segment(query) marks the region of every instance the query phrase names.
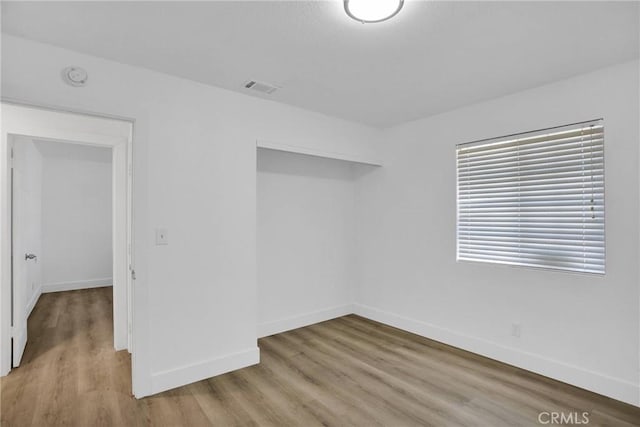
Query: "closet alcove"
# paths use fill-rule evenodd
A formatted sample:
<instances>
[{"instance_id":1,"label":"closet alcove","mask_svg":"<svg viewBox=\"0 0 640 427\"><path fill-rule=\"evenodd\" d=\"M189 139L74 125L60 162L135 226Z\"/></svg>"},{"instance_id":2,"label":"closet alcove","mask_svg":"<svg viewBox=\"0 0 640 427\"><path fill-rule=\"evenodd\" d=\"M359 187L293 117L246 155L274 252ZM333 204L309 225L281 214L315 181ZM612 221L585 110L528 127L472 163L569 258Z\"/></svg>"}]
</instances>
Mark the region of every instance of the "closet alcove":
<instances>
[{"instance_id":1,"label":"closet alcove","mask_svg":"<svg viewBox=\"0 0 640 427\"><path fill-rule=\"evenodd\" d=\"M257 141L257 273L258 297L258 336L262 337L351 313L357 287L357 256L358 178L364 174L374 172L381 164L377 159L358 154L337 153L266 141Z\"/></svg>"}]
</instances>

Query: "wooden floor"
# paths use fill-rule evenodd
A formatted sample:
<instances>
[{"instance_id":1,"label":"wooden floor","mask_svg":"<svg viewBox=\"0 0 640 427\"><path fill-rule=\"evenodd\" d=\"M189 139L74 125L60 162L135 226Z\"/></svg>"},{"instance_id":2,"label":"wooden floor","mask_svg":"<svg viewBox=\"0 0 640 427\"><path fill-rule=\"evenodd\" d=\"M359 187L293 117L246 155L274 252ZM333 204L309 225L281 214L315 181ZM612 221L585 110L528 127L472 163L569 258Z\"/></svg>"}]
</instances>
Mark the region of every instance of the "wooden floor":
<instances>
[{"instance_id":1,"label":"wooden floor","mask_svg":"<svg viewBox=\"0 0 640 427\"><path fill-rule=\"evenodd\" d=\"M114 352L112 348L112 301L109 287L89 290L43 294L29 321L29 339L22 365L1 381L1 426L231 426L235 425L282 426L426 426L517 426L538 425L539 412L589 413L589 426L640 426L640 409L579 389L352 315L259 340L262 364L136 401L130 394L130 358L126 352Z\"/></svg>"}]
</instances>

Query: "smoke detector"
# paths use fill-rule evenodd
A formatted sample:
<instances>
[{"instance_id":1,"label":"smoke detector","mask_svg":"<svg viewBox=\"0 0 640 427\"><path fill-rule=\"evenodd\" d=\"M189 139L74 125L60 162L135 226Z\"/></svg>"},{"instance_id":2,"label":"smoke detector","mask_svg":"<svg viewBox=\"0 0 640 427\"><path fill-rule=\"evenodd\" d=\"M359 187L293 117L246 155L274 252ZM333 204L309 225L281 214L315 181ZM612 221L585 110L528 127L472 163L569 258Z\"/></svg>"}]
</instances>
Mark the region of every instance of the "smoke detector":
<instances>
[{"instance_id":1,"label":"smoke detector","mask_svg":"<svg viewBox=\"0 0 640 427\"><path fill-rule=\"evenodd\" d=\"M75 87L81 87L85 86L88 79L88 73L83 68L72 66L65 68L62 72L62 77L65 83Z\"/></svg>"},{"instance_id":2,"label":"smoke detector","mask_svg":"<svg viewBox=\"0 0 640 427\"><path fill-rule=\"evenodd\" d=\"M267 94L271 94L280 87L273 85L267 83L250 80L245 83L244 86L247 89L253 90L259 92Z\"/></svg>"}]
</instances>

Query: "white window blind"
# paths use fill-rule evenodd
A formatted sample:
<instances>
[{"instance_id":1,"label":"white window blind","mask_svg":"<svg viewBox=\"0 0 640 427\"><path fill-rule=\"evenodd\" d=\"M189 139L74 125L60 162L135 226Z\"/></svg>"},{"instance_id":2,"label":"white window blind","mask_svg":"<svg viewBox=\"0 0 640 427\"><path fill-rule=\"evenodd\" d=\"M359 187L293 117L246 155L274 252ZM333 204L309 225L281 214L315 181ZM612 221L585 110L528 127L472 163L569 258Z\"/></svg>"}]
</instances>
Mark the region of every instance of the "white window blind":
<instances>
[{"instance_id":1,"label":"white window blind","mask_svg":"<svg viewBox=\"0 0 640 427\"><path fill-rule=\"evenodd\" d=\"M602 119L572 125L464 144L457 145L457 256L459 260L479 261L605 274L604 171L604 129Z\"/></svg>"}]
</instances>

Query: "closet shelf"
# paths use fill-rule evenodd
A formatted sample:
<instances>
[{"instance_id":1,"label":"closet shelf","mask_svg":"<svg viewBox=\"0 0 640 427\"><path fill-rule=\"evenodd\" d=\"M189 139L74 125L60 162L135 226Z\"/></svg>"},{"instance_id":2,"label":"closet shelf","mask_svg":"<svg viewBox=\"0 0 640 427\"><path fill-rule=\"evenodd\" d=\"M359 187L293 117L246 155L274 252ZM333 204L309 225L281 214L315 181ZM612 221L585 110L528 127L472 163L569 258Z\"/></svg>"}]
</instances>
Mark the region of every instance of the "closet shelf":
<instances>
[{"instance_id":1,"label":"closet shelf","mask_svg":"<svg viewBox=\"0 0 640 427\"><path fill-rule=\"evenodd\" d=\"M257 147L260 148L286 152L306 155L324 158L333 159L361 164L373 166L382 166L382 163L378 159L367 156L356 154L344 153L325 151L307 147L297 146L272 141L262 140L257 140Z\"/></svg>"}]
</instances>

